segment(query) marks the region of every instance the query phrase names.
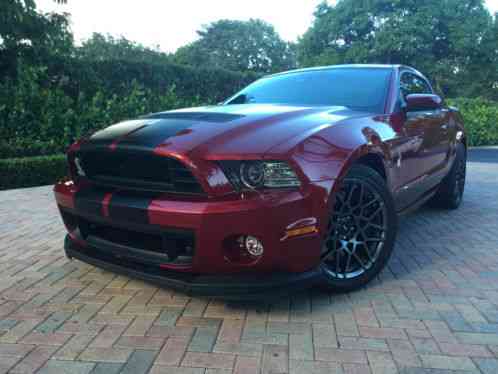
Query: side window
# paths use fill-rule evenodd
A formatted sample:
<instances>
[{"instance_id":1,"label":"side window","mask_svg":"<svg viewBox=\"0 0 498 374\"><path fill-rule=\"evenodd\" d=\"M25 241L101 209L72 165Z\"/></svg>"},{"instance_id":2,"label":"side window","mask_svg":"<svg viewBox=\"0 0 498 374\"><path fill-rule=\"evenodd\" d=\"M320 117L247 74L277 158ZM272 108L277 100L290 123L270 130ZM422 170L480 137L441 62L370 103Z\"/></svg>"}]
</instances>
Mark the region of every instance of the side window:
<instances>
[{"instance_id":1,"label":"side window","mask_svg":"<svg viewBox=\"0 0 498 374\"><path fill-rule=\"evenodd\" d=\"M404 98L405 97L410 94L432 94L432 90L425 80L422 79L416 75L408 72L404 72L401 76L400 85L401 92Z\"/></svg>"}]
</instances>

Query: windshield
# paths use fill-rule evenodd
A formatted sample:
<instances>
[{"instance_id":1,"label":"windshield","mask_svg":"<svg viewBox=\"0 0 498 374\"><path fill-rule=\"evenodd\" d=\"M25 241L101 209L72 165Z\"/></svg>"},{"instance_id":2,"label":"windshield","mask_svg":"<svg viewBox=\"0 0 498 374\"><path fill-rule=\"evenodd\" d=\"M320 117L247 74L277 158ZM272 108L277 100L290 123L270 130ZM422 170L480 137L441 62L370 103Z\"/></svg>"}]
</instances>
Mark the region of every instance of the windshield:
<instances>
[{"instance_id":1,"label":"windshield","mask_svg":"<svg viewBox=\"0 0 498 374\"><path fill-rule=\"evenodd\" d=\"M356 110L383 112L386 94L392 69L386 68L333 68L329 69L306 71L273 76L261 79L250 85L228 100L225 104L249 104L253 103L310 106L344 106Z\"/></svg>"}]
</instances>

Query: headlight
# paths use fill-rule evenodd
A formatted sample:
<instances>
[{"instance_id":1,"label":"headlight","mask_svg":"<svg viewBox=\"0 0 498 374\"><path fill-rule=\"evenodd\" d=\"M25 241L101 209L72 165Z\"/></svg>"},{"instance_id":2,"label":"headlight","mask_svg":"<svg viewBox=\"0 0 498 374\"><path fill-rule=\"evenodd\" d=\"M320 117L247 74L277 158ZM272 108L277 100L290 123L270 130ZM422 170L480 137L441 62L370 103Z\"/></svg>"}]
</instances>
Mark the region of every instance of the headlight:
<instances>
[{"instance_id":1,"label":"headlight","mask_svg":"<svg viewBox=\"0 0 498 374\"><path fill-rule=\"evenodd\" d=\"M226 175L234 187L238 190L245 188L253 189L266 188L285 188L300 187L300 182L294 171L286 162L278 161L221 161L220 164Z\"/></svg>"},{"instance_id":2,"label":"headlight","mask_svg":"<svg viewBox=\"0 0 498 374\"><path fill-rule=\"evenodd\" d=\"M245 162L240 164L240 179L244 185L250 188L257 188L263 186L265 181L265 170L263 162Z\"/></svg>"}]
</instances>

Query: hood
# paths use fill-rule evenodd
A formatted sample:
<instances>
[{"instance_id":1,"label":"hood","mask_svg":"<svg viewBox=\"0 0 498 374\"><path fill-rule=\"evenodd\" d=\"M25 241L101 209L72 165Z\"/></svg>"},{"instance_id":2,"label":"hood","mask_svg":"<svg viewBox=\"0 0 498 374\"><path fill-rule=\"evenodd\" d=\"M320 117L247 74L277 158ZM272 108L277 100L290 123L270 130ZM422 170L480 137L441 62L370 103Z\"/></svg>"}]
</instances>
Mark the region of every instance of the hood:
<instances>
[{"instance_id":1,"label":"hood","mask_svg":"<svg viewBox=\"0 0 498 374\"><path fill-rule=\"evenodd\" d=\"M351 117L364 116L365 113L355 112L343 107L305 107L274 105L246 104L192 108L158 113L133 120L122 122L95 133L81 145L82 149L101 150L111 150L115 149L145 151L151 151L161 154L182 154L210 159L242 158L247 157L260 157L273 148L297 137L305 138L327 126L331 126Z\"/></svg>"}]
</instances>

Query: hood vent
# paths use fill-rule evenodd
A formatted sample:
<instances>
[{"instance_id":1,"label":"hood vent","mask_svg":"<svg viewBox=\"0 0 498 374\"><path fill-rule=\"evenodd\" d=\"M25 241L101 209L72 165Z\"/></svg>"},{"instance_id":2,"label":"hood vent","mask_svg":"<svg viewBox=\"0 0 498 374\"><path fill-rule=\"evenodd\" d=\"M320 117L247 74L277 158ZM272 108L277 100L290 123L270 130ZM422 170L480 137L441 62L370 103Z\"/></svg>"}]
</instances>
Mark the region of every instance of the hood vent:
<instances>
[{"instance_id":1,"label":"hood vent","mask_svg":"<svg viewBox=\"0 0 498 374\"><path fill-rule=\"evenodd\" d=\"M147 119L171 119L186 120L204 122L223 123L228 122L244 117L243 115L229 113L209 112L167 112L163 113L159 113L155 114L145 117Z\"/></svg>"}]
</instances>

